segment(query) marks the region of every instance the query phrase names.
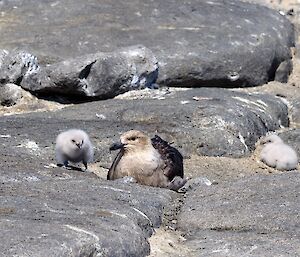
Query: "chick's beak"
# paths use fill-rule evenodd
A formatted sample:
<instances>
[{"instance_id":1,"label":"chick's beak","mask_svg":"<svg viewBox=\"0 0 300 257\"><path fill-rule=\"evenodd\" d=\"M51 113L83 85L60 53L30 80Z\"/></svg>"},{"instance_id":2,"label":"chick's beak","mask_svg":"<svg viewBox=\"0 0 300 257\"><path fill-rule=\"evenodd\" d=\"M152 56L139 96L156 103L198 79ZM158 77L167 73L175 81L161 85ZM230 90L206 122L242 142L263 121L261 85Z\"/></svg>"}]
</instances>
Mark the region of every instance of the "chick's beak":
<instances>
[{"instance_id":1,"label":"chick's beak","mask_svg":"<svg viewBox=\"0 0 300 257\"><path fill-rule=\"evenodd\" d=\"M125 145L120 142L116 143L115 143L110 146L109 150L112 151L120 149L124 147L124 146Z\"/></svg>"}]
</instances>

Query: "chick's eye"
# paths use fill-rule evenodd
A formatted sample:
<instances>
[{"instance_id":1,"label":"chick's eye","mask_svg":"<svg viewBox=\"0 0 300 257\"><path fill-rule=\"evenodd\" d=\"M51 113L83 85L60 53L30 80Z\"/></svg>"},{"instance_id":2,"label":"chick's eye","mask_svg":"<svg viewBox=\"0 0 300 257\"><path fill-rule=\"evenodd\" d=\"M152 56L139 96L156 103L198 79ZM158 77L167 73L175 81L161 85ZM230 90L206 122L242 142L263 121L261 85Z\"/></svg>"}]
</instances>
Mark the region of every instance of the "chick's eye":
<instances>
[{"instance_id":1,"label":"chick's eye","mask_svg":"<svg viewBox=\"0 0 300 257\"><path fill-rule=\"evenodd\" d=\"M70 140L74 143L75 143L75 140L74 139Z\"/></svg>"},{"instance_id":2,"label":"chick's eye","mask_svg":"<svg viewBox=\"0 0 300 257\"><path fill-rule=\"evenodd\" d=\"M129 138L129 140L134 141L138 138L136 137L133 137Z\"/></svg>"}]
</instances>

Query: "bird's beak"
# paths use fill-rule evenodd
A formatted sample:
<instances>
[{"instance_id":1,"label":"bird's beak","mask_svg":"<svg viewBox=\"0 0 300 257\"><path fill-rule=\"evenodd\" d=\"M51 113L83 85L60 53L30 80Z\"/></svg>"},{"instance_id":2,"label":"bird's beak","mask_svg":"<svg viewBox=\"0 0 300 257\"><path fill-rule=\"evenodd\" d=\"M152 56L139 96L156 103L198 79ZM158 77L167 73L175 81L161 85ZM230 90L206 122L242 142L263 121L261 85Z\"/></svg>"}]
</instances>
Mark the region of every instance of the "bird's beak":
<instances>
[{"instance_id":1,"label":"bird's beak","mask_svg":"<svg viewBox=\"0 0 300 257\"><path fill-rule=\"evenodd\" d=\"M115 143L110 146L109 150L112 151L120 149L124 147L124 146L125 145L120 142L116 143Z\"/></svg>"},{"instance_id":2,"label":"bird's beak","mask_svg":"<svg viewBox=\"0 0 300 257\"><path fill-rule=\"evenodd\" d=\"M78 142L76 145L80 150L81 146Z\"/></svg>"}]
</instances>

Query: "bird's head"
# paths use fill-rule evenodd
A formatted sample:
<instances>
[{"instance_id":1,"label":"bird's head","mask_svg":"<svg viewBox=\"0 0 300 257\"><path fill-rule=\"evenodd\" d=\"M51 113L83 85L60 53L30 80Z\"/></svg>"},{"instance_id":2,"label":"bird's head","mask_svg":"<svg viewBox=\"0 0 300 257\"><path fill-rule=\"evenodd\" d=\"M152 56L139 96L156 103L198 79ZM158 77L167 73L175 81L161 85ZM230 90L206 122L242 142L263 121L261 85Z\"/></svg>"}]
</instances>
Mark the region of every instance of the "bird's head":
<instances>
[{"instance_id":1,"label":"bird's head","mask_svg":"<svg viewBox=\"0 0 300 257\"><path fill-rule=\"evenodd\" d=\"M130 130L121 135L120 140L120 142L116 143L113 144L110 148L110 150L124 149L126 151L141 151L146 149L150 147L152 147L151 139L146 135L142 132L137 130Z\"/></svg>"},{"instance_id":2,"label":"bird's head","mask_svg":"<svg viewBox=\"0 0 300 257\"><path fill-rule=\"evenodd\" d=\"M81 149L84 143L84 138L80 135L74 134L69 138L69 142L71 146L74 151L77 151Z\"/></svg>"}]
</instances>

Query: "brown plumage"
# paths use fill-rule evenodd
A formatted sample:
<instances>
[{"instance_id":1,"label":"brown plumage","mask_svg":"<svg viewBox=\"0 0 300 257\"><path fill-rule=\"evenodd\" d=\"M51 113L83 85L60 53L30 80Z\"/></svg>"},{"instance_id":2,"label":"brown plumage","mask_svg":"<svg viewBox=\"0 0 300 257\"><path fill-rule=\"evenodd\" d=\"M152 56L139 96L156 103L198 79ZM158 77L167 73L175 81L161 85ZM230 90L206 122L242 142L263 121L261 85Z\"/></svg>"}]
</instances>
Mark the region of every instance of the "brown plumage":
<instances>
[{"instance_id":1,"label":"brown plumage","mask_svg":"<svg viewBox=\"0 0 300 257\"><path fill-rule=\"evenodd\" d=\"M176 191L186 183L186 179L183 178L184 174L183 169L183 158L179 151L158 136L151 139L148 136L141 132L136 130L132 130L125 133L120 137L121 142L111 146L109 150L115 150L120 149L108 173L107 180L113 180L128 176L135 178L138 183L151 186L168 188Z\"/></svg>"}]
</instances>

